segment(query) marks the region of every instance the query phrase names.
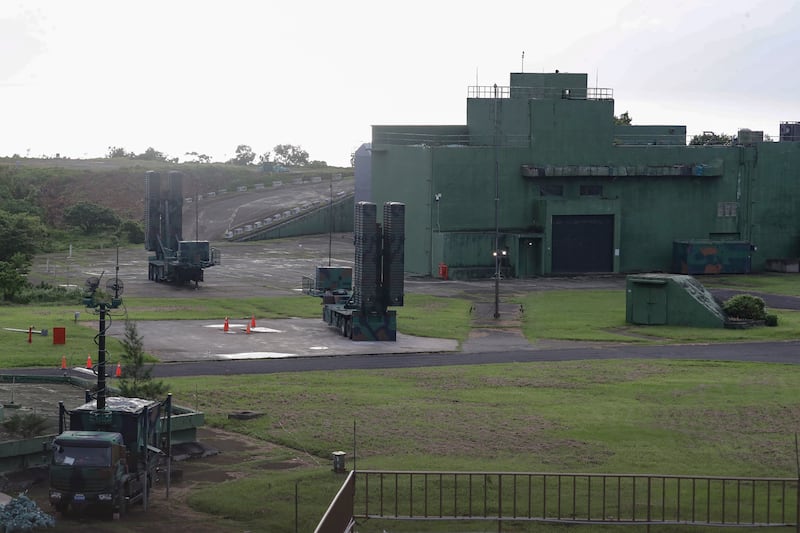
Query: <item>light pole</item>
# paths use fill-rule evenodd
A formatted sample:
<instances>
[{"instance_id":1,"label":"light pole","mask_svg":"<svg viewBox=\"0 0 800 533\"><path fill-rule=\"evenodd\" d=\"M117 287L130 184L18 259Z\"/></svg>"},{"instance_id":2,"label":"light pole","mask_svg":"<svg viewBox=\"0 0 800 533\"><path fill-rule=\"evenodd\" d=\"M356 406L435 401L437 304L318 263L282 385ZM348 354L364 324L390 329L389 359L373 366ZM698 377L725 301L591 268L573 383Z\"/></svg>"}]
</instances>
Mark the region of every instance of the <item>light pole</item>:
<instances>
[{"instance_id":1,"label":"light pole","mask_svg":"<svg viewBox=\"0 0 800 533\"><path fill-rule=\"evenodd\" d=\"M331 267L332 247L332 243L333 223L334 219L333 214L333 187L332 183L333 179L333 174L331 174L329 179L330 195L328 210L329 210L329 249L328 266Z\"/></svg>"},{"instance_id":2,"label":"light pole","mask_svg":"<svg viewBox=\"0 0 800 533\"><path fill-rule=\"evenodd\" d=\"M498 89L497 84L494 84L494 175L495 185L494 212L495 231L494 246L495 268L495 294L494 317L496 319L500 318L499 305L499 289L500 267L499 246L499 184L498 139Z\"/></svg>"}]
</instances>

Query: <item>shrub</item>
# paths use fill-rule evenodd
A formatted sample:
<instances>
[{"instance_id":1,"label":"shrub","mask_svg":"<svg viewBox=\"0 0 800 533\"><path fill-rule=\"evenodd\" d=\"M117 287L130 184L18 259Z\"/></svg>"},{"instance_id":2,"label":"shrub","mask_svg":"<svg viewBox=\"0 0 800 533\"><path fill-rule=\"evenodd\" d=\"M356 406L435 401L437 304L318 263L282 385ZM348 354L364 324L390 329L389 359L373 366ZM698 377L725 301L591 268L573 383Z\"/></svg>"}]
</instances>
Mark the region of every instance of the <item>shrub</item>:
<instances>
[{"instance_id":1,"label":"shrub","mask_svg":"<svg viewBox=\"0 0 800 533\"><path fill-rule=\"evenodd\" d=\"M5 505L0 507L0 525L6 533L11 533L37 530L41 528L51 528L55 527L55 521L53 517L43 512L34 501L24 494L19 494L17 498L12 499Z\"/></svg>"},{"instance_id":2,"label":"shrub","mask_svg":"<svg viewBox=\"0 0 800 533\"><path fill-rule=\"evenodd\" d=\"M41 435L47 430L48 424L48 419L41 415L34 413L28 413L24 414L15 414L2 423L5 430L12 435L23 438L28 438Z\"/></svg>"},{"instance_id":3,"label":"shrub","mask_svg":"<svg viewBox=\"0 0 800 533\"><path fill-rule=\"evenodd\" d=\"M122 342L124 352L121 356L123 378L118 381L118 386L121 396L155 399L164 395L168 392L167 384L159 380L155 380L152 376L154 365L146 365L145 360L145 353L143 343L143 338L139 333L135 322L126 320L125 325L125 336Z\"/></svg>"},{"instance_id":4,"label":"shrub","mask_svg":"<svg viewBox=\"0 0 800 533\"><path fill-rule=\"evenodd\" d=\"M731 297L723 304L723 309L729 317L741 319L762 320L766 320L766 314L765 303L763 299L759 297L747 294L742 294Z\"/></svg>"},{"instance_id":5,"label":"shrub","mask_svg":"<svg viewBox=\"0 0 800 533\"><path fill-rule=\"evenodd\" d=\"M75 288L56 286L43 282L36 286L25 286L10 300L18 304L43 303L73 303L80 302L81 298L81 291Z\"/></svg>"},{"instance_id":6,"label":"shrub","mask_svg":"<svg viewBox=\"0 0 800 533\"><path fill-rule=\"evenodd\" d=\"M778 324L778 316L774 314L767 314L765 320L765 325L769 327L776 327Z\"/></svg>"},{"instance_id":7,"label":"shrub","mask_svg":"<svg viewBox=\"0 0 800 533\"><path fill-rule=\"evenodd\" d=\"M144 229L143 224L133 220L126 220L121 223L118 232L120 235L121 240L124 240L132 244L143 244L145 241Z\"/></svg>"}]
</instances>

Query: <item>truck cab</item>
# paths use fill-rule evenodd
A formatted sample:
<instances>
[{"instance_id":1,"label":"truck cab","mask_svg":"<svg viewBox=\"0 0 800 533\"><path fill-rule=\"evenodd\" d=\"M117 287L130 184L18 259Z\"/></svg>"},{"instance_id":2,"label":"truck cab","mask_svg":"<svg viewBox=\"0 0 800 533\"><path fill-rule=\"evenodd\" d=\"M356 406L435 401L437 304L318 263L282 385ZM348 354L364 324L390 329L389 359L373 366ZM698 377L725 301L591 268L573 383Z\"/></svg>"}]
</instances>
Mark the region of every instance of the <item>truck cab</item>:
<instances>
[{"instance_id":1,"label":"truck cab","mask_svg":"<svg viewBox=\"0 0 800 533\"><path fill-rule=\"evenodd\" d=\"M54 440L52 459L50 467L50 488L49 499L54 508L60 512L65 512L70 508L77 511L100 506L119 512L123 493L119 488L124 484L128 470L126 460L126 448L121 434L113 432L65 431Z\"/></svg>"}]
</instances>

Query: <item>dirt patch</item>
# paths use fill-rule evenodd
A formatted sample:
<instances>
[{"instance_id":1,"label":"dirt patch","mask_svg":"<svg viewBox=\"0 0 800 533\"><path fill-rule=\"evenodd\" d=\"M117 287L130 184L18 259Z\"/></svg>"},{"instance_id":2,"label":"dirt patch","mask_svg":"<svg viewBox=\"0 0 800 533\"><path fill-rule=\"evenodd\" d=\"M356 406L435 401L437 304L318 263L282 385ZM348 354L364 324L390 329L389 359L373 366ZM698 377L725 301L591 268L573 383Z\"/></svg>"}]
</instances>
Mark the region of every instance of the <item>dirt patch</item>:
<instances>
[{"instance_id":1,"label":"dirt patch","mask_svg":"<svg viewBox=\"0 0 800 533\"><path fill-rule=\"evenodd\" d=\"M523 311L522 306L518 304L499 302L497 306L493 303L477 301L473 305L471 312L473 326L482 328L497 329L520 328ZM495 310L499 316L495 319Z\"/></svg>"}]
</instances>

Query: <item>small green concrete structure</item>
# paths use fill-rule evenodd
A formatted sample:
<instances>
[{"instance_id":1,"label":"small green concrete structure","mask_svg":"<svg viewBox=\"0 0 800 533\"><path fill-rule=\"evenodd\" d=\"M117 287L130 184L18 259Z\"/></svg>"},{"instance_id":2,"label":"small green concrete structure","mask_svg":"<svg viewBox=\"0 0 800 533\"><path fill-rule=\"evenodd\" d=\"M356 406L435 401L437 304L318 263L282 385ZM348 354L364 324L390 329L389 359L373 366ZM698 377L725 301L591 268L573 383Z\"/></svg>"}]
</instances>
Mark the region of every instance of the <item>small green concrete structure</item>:
<instances>
[{"instance_id":1,"label":"small green concrete structure","mask_svg":"<svg viewBox=\"0 0 800 533\"><path fill-rule=\"evenodd\" d=\"M726 315L708 290L692 276L676 274L639 274L628 276L626 286L626 322L641 325L674 325L696 327L721 328L725 327Z\"/></svg>"}]
</instances>

